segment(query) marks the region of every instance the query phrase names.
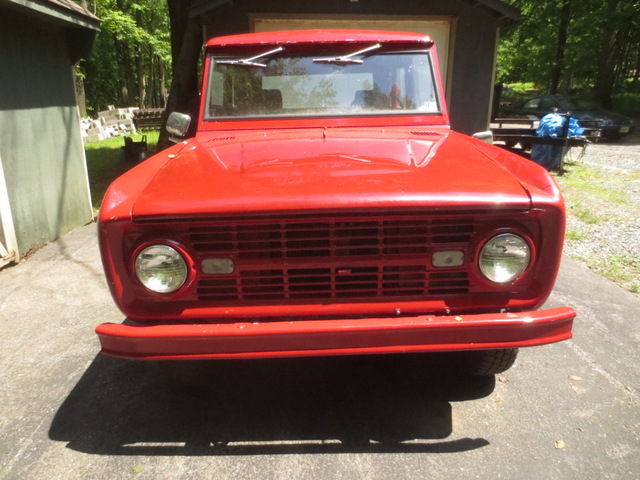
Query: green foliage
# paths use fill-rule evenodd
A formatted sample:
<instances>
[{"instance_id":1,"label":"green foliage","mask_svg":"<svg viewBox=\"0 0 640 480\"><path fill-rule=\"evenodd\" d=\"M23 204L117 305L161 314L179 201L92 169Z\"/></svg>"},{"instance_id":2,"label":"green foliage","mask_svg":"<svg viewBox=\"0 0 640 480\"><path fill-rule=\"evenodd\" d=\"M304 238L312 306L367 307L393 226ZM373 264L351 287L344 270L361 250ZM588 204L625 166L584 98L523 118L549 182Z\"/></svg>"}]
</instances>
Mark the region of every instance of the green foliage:
<instances>
[{"instance_id":1,"label":"green foliage","mask_svg":"<svg viewBox=\"0 0 640 480\"><path fill-rule=\"evenodd\" d=\"M569 241L584 241L586 238L586 234L581 231L580 230L567 228L565 235L565 239Z\"/></svg>"},{"instance_id":2,"label":"green foliage","mask_svg":"<svg viewBox=\"0 0 640 480\"><path fill-rule=\"evenodd\" d=\"M543 2L535 0L504 0L522 10L519 24L502 31L498 52L498 81L510 84L516 82L533 82L539 90L548 91L552 88L552 72L559 64L560 70L558 92L568 93L590 91L604 81L613 92L631 91L640 92L640 0L547 0ZM562 6L569 7L565 11L569 15L566 30L566 43L563 51L559 52Z\"/></svg>"},{"instance_id":3,"label":"green foliage","mask_svg":"<svg viewBox=\"0 0 640 480\"><path fill-rule=\"evenodd\" d=\"M595 181L601 173L597 173L595 170L584 165L575 164L570 167L571 175L565 176L562 180L564 188L572 188L584 195L589 195L612 203L625 204L629 203L626 193L627 189L616 189L607 184L602 181ZM621 183L625 183L625 176L607 172L606 176L608 181L616 180ZM588 212L592 216L598 216L592 214L602 213L601 212ZM634 181L637 179L633 178L628 181Z\"/></svg>"},{"instance_id":4,"label":"green foliage","mask_svg":"<svg viewBox=\"0 0 640 480\"><path fill-rule=\"evenodd\" d=\"M106 109L108 105L118 106L161 107L165 105L171 74L171 53L169 19L166 0L96 0L89 8L94 8L97 16L102 20L101 31L98 35L92 55L81 63L81 73L84 77L88 111L94 112Z\"/></svg>"},{"instance_id":5,"label":"green foliage","mask_svg":"<svg viewBox=\"0 0 640 480\"><path fill-rule=\"evenodd\" d=\"M538 90L534 82L515 82L509 84L510 89L516 94L524 95L529 94L533 91Z\"/></svg>"},{"instance_id":6,"label":"green foliage","mask_svg":"<svg viewBox=\"0 0 640 480\"><path fill-rule=\"evenodd\" d=\"M626 93L620 93L613 96L613 109L618 112L627 115L638 118L640 118L640 93L624 92Z\"/></svg>"},{"instance_id":7,"label":"green foliage","mask_svg":"<svg viewBox=\"0 0 640 480\"><path fill-rule=\"evenodd\" d=\"M637 276L640 269L640 262L634 257L628 254L614 255L610 254L601 259L598 259L590 268L616 283L621 285L628 290L635 293L640 293L640 277Z\"/></svg>"}]
</instances>

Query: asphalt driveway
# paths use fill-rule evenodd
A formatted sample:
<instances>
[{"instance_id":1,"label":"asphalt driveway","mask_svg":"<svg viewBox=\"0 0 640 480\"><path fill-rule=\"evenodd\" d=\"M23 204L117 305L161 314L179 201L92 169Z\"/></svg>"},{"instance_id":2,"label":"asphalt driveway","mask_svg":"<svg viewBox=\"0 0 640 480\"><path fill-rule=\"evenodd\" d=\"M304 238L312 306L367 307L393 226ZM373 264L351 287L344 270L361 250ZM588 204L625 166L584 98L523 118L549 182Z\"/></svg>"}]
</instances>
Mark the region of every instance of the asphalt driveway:
<instances>
[{"instance_id":1,"label":"asphalt driveway","mask_svg":"<svg viewBox=\"0 0 640 480\"><path fill-rule=\"evenodd\" d=\"M113 304L103 278L95 236L95 225L85 226L37 252L26 262L0 272L0 371L4 385L0 390L0 479L346 479L555 478L634 479L640 477L640 299L566 258L549 306L569 305L579 310L572 341L522 350L515 367L494 379L455 378L438 357L405 356L247 361L217 364L200 376L209 384L199 389L180 389L166 383L153 364L123 361L97 356L98 344L92 329L102 321L122 322L122 316Z\"/></svg>"}]
</instances>

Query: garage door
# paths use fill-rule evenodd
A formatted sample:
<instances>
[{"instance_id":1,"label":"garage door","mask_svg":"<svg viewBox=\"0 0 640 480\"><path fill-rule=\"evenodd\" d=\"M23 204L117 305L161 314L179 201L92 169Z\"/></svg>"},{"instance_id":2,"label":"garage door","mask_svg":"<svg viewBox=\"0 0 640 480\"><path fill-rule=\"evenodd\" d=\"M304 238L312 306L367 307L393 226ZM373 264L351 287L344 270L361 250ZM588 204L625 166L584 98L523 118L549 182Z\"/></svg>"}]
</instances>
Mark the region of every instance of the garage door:
<instances>
[{"instance_id":1,"label":"garage door","mask_svg":"<svg viewBox=\"0 0 640 480\"><path fill-rule=\"evenodd\" d=\"M352 28L361 29L387 30L413 32L427 34L436 42L441 72L446 93L448 92L447 73L452 67L449 55L450 35L452 18L448 17L419 16L415 17L386 17L361 15L356 17L344 16L324 16L312 15L291 17L287 16L263 15L253 15L251 19L254 32L262 32L286 30Z\"/></svg>"}]
</instances>

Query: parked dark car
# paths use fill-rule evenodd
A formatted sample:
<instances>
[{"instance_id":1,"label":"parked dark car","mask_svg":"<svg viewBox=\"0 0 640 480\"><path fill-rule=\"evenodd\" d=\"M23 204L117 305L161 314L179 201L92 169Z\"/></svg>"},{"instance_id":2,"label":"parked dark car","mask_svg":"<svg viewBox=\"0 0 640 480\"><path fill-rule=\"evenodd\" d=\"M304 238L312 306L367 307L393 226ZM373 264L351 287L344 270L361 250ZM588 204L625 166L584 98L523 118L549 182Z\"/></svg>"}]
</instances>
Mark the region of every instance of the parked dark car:
<instances>
[{"instance_id":1,"label":"parked dark car","mask_svg":"<svg viewBox=\"0 0 640 480\"><path fill-rule=\"evenodd\" d=\"M507 116L522 115L533 116L540 118L547 114L555 111L559 113L569 113L579 121L600 121L602 135L605 139L615 141L632 132L634 128L634 123L632 119L626 116L606 110L590 104L587 100L573 99L562 96L552 96L548 95L531 98L514 104L504 109L503 115Z\"/></svg>"}]
</instances>

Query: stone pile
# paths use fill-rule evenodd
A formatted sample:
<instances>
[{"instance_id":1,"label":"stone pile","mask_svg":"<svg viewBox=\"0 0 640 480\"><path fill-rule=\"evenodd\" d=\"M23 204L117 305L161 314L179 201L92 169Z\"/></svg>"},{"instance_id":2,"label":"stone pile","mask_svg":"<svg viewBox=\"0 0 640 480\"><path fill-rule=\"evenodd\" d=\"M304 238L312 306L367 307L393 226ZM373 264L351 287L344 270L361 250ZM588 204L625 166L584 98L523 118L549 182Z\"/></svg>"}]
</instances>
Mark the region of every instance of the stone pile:
<instances>
[{"instance_id":1,"label":"stone pile","mask_svg":"<svg viewBox=\"0 0 640 480\"><path fill-rule=\"evenodd\" d=\"M97 119L92 119L86 118L81 120L81 130L83 139L85 143L102 140L107 138L133 134L136 134L136 128L133 120L134 112L138 110L138 107L124 108L116 108L110 105L108 110L99 112Z\"/></svg>"}]
</instances>

